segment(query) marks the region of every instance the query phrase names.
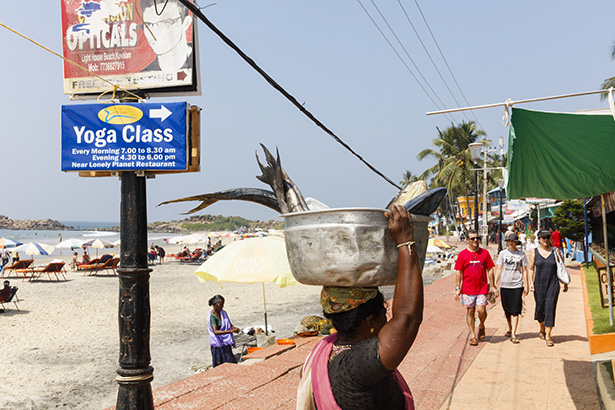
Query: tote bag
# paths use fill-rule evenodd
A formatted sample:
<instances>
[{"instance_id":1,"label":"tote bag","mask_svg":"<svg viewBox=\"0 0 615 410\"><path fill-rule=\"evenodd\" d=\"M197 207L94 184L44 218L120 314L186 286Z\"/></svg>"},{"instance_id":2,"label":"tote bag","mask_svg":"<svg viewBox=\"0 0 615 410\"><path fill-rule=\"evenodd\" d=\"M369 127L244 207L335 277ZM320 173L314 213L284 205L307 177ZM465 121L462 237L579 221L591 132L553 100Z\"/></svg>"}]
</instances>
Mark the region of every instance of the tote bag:
<instances>
[{"instance_id":1,"label":"tote bag","mask_svg":"<svg viewBox=\"0 0 615 410\"><path fill-rule=\"evenodd\" d=\"M570 282L570 277L565 265L564 261L561 259L561 255L559 253L555 248L553 251L554 252L557 265L557 276L560 282L565 284L569 284Z\"/></svg>"}]
</instances>

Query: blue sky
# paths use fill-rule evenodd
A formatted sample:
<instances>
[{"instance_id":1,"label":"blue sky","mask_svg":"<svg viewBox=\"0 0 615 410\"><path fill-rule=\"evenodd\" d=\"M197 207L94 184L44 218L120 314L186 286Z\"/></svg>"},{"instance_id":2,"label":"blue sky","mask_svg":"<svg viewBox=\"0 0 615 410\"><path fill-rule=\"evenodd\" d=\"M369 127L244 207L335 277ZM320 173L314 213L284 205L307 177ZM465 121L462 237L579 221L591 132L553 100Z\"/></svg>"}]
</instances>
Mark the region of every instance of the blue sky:
<instances>
[{"instance_id":1,"label":"blue sky","mask_svg":"<svg viewBox=\"0 0 615 410\"><path fill-rule=\"evenodd\" d=\"M433 164L415 157L437 137L436 127L445 128L451 124L448 117L424 115L437 109L381 36L358 1L220 1L203 10L210 20L345 142L393 181L399 182L406 169L418 174ZM202 24L198 23L202 95L182 98L154 98L152 102L184 100L201 107L201 173L159 176L147 182L149 222L180 219L193 203L155 207L164 200L237 187L267 187L255 178L259 171L254 155L261 143L280 150L283 166L304 194L334 207L384 207L396 193L396 189L370 170L306 118ZM418 2L470 106L600 89L603 79L615 75L615 63L609 58L615 37L611 19L615 12L614 2L542 1L496 2L492 1L448 1ZM4 178L0 213L14 219L37 219L119 221L120 185L118 178L83 178L60 171L61 150L60 113L62 104L72 104L62 90L62 60L0 27L2 96L0 103L0 170ZM61 27L60 0L25 7L20 1L4 4L0 21L61 53ZM457 106L426 55L397 1L374 0L435 92L449 109ZM433 42L413 0L400 0L458 101L465 105ZM253 203L220 202L201 212L265 220L278 218L275 212ZM595 96L521 105L526 109L566 111L607 106ZM501 125L502 107L473 112L493 143L509 132ZM406 55L384 25L370 0L360 0L405 59ZM457 122L468 119L461 113L451 117Z\"/></svg>"}]
</instances>

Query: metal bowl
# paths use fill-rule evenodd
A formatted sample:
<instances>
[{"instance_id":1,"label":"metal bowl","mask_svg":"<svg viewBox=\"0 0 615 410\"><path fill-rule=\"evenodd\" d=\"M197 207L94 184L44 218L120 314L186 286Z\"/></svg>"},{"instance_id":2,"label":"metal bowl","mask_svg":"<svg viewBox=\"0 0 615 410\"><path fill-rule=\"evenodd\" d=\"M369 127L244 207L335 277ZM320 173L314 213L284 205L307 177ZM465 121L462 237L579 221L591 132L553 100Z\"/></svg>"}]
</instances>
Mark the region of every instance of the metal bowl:
<instances>
[{"instance_id":1,"label":"metal bowl","mask_svg":"<svg viewBox=\"0 0 615 410\"><path fill-rule=\"evenodd\" d=\"M292 273L296 280L308 285L354 287L365 287L394 285L397 277L397 251L396 244L389 234L387 221L384 215L385 209L369 208L340 208L283 214L285 221L285 239L288 257ZM428 223L432 218L419 215L412 215L416 245L420 266L422 271L429 236Z\"/></svg>"}]
</instances>

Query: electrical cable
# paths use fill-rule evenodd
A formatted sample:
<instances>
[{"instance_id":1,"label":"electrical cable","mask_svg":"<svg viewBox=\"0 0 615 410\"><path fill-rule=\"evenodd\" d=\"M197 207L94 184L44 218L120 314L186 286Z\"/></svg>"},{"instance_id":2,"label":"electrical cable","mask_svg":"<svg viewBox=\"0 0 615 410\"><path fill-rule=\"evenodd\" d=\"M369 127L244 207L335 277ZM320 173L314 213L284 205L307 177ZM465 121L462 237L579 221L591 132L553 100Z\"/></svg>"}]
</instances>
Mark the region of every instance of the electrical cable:
<instances>
[{"instance_id":1,"label":"electrical cable","mask_svg":"<svg viewBox=\"0 0 615 410\"><path fill-rule=\"evenodd\" d=\"M355 156L369 168L399 190L402 188L387 177L364 159L321 122L290 94L262 69L247 55L236 45L210 21L195 4L191 3L190 0L178 0L185 6L225 43L236 52L239 56L262 76L272 87L278 91L314 123Z\"/></svg>"},{"instance_id":2,"label":"electrical cable","mask_svg":"<svg viewBox=\"0 0 615 410\"><path fill-rule=\"evenodd\" d=\"M426 53L439 76L455 102L459 106L461 105L453 93L448 84L441 73L419 34L406 11L403 5L400 0L398 0L398 4L399 4L407 20ZM464 111L464 115L469 122L470 119Z\"/></svg>"},{"instance_id":3,"label":"electrical cable","mask_svg":"<svg viewBox=\"0 0 615 410\"><path fill-rule=\"evenodd\" d=\"M451 69L437 41L419 5L417 0L414 0L417 7L422 17L439 52L444 61L446 66L462 96L464 100L468 106L470 105L458 82ZM484 127L480 123L473 111L472 113L474 117L481 128L484 129Z\"/></svg>"},{"instance_id":4,"label":"electrical cable","mask_svg":"<svg viewBox=\"0 0 615 410\"><path fill-rule=\"evenodd\" d=\"M367 10L363 5L360 0L356 0L364 11L390 47L393 51L398 57L407 70L412 76L424 92L437 108L441 106L435 101L404 60L375 21ZM449 116L448 118L452 123L454 122L453 118ZM445 105L442 103L444 107Z\"/></svg>"}]
</instances>

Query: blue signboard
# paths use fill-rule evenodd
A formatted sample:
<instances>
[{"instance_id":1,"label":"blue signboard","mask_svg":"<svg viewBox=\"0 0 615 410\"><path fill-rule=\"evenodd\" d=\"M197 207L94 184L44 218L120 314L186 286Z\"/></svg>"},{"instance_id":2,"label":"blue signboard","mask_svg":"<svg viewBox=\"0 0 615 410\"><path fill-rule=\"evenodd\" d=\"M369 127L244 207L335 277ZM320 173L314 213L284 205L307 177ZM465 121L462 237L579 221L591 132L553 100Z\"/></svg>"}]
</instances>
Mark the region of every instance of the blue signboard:
<instances>
[{"instance_id":1,"label":"blue signboard","mask_svg":"<svg viewBox=\"0 0 615 410\"><path fill-rule=\"evenodd\" d=\"M62 105L62 171L86 171L187 170L187 102L177 103L141 103Z\"/></svg>"}]
</instances>

